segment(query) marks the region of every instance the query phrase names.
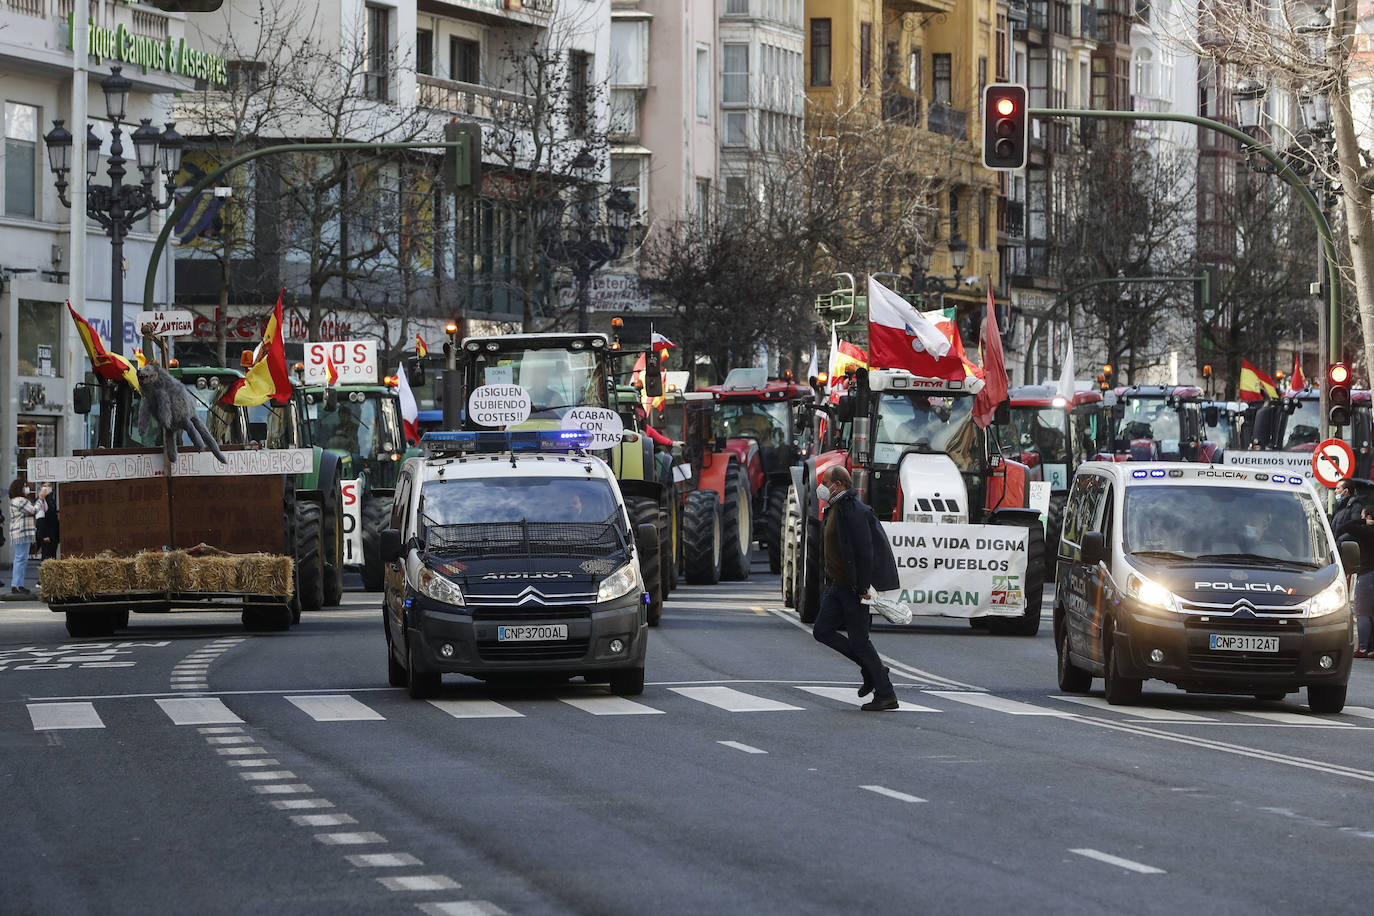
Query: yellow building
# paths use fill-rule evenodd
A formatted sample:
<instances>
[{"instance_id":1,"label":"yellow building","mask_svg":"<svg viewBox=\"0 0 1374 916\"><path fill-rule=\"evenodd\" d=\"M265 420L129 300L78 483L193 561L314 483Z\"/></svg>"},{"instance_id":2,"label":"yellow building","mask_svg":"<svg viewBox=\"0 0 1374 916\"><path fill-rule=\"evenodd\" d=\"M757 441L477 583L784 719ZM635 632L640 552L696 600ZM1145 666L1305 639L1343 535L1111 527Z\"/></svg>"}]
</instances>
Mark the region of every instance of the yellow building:
<instances>
[{"instance_id":1,"label":"yellow building","mask_svg":"<svg viewBox=\"0 0 1374 916\"><path fill-rule=\"evenodd\" d=\"M906 272L926 279L927 300L962 306L961 318L986 301L988 276L999 291L998 219L1001 175L982 168L979 112L984 85L1006 79L1010 49L1005 0L805 0L807 114L854 107L876 122L899 126L896 136L905 139L929 207L929 217L908 248Z\"/></svg>"}]
</instances>

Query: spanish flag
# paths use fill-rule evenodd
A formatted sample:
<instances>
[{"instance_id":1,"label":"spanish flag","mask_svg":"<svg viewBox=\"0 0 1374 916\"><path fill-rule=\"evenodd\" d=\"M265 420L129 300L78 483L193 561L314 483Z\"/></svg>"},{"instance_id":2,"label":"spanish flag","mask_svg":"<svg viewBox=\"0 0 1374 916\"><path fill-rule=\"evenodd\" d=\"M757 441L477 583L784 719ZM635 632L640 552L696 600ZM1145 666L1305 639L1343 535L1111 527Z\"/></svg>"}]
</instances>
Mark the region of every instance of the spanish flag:
<instances>
[{"instance_id":1,"label":"spanish flag","mask_svg":"<svg viewBox=\"0 0 1374 916\"><path fill-rule=\"evenodd\" d=\"M83 318L76 313L69 300L67 300L69 311L74 321L95 373L102 378L113 381L124 379L136 390L140 390L134 365L124 356L106 350L97 331Z\"/></svg>"},{"instance_id":2,"label":"spanish flag","mask_svg":"<svg viewBox=\"0 0 1374 916\"><path fill-rule=\"evenodd\" d=\"M282 306L283 290L278 299L272 316L268 321L256 360L241 379L236 380L219 400L237 406L255 406L265 403L269 398L281 403L289 403L292 390L284 353Z\"/></svg>"},{"instance_id":3,"label":"spanish flag","mask_svg":"<svg viewBox=\"0 0 1374 916\"><path fill-rule=\"evenodd\" d=\"M421 335L418 332L415 337L415 348L416 356L422 358L427 356L428 350L426 343Z\"/></svg>"},{"instance_id":4,"label":"spanish flag","mask_svg":"<svg viewBox=\"0 0 1374 916\"><path fill-rule=\"evenodd\" d=\"M1271 377L1257 369L1246 360L1242 359L1238 391L1239 399L1246 401L1260 401L1277 398L1278 393L1276 384Z\"/></svg>"}]
</instances>

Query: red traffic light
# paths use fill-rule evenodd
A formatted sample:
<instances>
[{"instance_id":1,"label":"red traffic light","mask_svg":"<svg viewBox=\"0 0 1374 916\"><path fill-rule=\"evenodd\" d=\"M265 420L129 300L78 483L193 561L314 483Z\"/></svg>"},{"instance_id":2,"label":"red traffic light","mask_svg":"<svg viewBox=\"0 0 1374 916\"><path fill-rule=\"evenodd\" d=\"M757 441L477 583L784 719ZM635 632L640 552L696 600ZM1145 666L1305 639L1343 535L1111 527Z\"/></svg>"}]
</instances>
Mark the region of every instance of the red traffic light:
<instances>
[{"instance_id":1,"label":"red traffic light","mask_svg":"<svg viewBox=\"0 0 1374 916\"><path fill-rule=\"evenodd\" d=\"M1003 97L996 100L996 113L1004 117L1009 116L1015 112L1016 108L1016 104L1014 100L1008 97Z\"/></svg>"},{"instance_id":2,"label":"red traffic light","mask_svg":"<svg viewBox=\"0 0 1374 916\"><path fill-rule=\"evenodd\" d=\"M1342 363L1336 363L1331 365L1328 371L1328 378L1331 383L1335 385L1344 385L1349 383L1350 379L1350 372L1349 367Z\"/></svg>"}]
</instances>

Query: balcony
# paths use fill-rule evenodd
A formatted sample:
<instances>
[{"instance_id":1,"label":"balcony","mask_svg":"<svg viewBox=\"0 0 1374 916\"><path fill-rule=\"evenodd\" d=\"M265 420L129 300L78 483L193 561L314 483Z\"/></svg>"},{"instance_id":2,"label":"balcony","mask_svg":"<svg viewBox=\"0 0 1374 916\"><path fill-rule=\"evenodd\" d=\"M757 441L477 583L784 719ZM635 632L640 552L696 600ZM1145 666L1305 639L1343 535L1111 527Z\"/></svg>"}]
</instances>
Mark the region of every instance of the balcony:
<instances>
[{"instance_id":1,"label":"balcony","mask_svg":"<svg viewBox=\"0 0 1374 916\"><path fill-rule=\"evenodd\" d=\"M448 7L456 15L461 16L464 11L474 13L480 18L493 24L516 22L538 25L547 25L551 19L556 8L557 0L434 0L434 7Z\"/></svg>"},{"instance_id":2,"label":"balcony","mask_svg":"<svg viewBox=\"0 0 1374 916\"><path fill-rule=\"evenodd\" d=\"M419 107L449 115L520 124L531 124L532 112L530 100L525 96L489 87L417 74L417 103Z\"/></svg>"},{"instance_id":3,"label":"balcony","mask_svg":"<svg viewBox=\"0 0 1374 916\"><path fill-rule=\"evenodd\" d=\"M957 108L945 103L932 102L930 106L927 121L927 129L933 132L965 140L968 114L965 110Z\"/></svg>"},{"instance_id":4,"label":"balcony","mask_svg":"<svg viewBox=\"0 0 1374 916\"><path fill-rule=\"evenodd\" d=\"M1005 201L1005 234L1010 237L1017 238L1025 237L1025 206L1022 201Z\"/></svg>"}]
</instances>

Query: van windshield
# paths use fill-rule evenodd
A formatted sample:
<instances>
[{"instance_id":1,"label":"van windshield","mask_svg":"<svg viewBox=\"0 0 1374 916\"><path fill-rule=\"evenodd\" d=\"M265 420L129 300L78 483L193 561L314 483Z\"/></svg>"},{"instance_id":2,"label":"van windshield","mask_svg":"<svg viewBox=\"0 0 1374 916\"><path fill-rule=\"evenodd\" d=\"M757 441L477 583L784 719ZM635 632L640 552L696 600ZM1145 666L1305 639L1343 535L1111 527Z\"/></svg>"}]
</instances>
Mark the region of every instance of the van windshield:
<instances>
[{"instance_id":1,"label":"van windshield","mask_svg":"<svg viewBox=\"0 0 1374 916\"><path fill-rule=\"evenodd\" d=\"M1273 561L1319 568L1334 562L1320 508L1307 492L1276 487L1271 490L1229 487L1150 485L1126 487L1123 517L1123 549L1128 553L1166 552L1204 560Z\"/></svg>"},{"instance_id":2,"label":"van windshield","mask_svg":"<svg viewBox=\"0 0 1374 916\"><path fill-rule=\"evenodd\" d=\"M606 480L562 477L518 477L509 479L431 480L422 485L423 514L431 524L446 525L522 522L566 522L605 523L617 511L615 496Z\"/></svg>"}]
</instances>

